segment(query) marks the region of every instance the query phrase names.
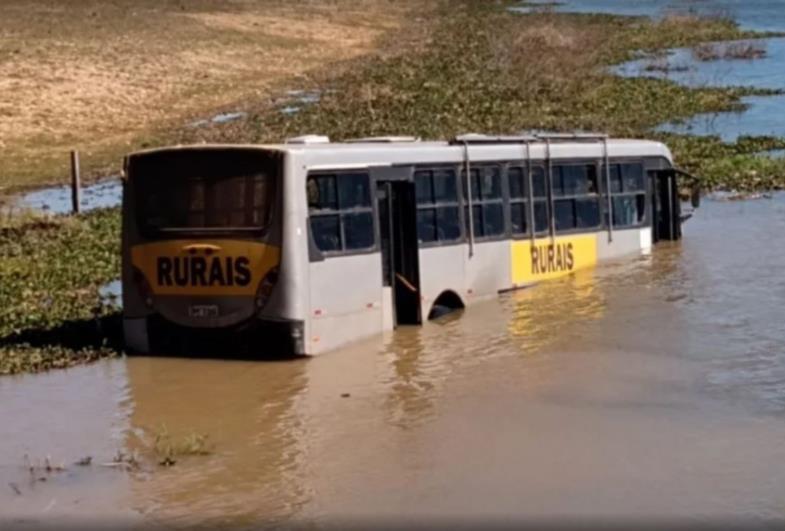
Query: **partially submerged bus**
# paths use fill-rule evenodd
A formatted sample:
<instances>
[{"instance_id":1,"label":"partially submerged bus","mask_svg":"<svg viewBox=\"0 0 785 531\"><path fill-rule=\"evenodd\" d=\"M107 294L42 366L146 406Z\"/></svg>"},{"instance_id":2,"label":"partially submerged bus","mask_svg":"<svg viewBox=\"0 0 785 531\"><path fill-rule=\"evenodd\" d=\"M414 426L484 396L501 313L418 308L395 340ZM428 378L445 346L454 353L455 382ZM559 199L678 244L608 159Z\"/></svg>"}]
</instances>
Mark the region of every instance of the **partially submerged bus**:
<instances>
[{"instance_id":1,"label":"partially submerged bus","mask_svg":"<svg viewBox=\"0 0 785 531\"><path fill-rule=\"evenodd\" d=\"M412 325L497 294L590 267L603 260L648 251L657 240L679 240L682 230L676 171L668 147L655 141L607 138L603 135L547 135L499 137L471 134L440 143L404 137L366 138L336 144L321 136L299 137L277 145L192 145L142 151L126 157L123 199L123 309L125 341L132 352L159 352L198 348L210 340L219 347L240 342L252 354L319 354L352 341L403 325Z\"/></svg>"}]
</instances>

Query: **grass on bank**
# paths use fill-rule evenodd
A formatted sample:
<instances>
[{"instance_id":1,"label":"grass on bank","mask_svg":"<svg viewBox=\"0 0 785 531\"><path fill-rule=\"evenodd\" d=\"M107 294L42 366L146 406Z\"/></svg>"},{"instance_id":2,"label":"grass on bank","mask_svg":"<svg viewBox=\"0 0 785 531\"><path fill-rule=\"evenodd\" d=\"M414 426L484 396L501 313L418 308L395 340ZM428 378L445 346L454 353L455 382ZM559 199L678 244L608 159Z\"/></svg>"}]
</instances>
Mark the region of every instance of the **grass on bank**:
<instances>
[{"instance_id":1,"label":"grass on bank","mask_svg":"<svg viewBox=\"0 0 785 531\"><path fill-rule=\"evenodd\" d=\"M499 2L449 2L430 23L433 30L403 53L381 54L349 64L336 73L323 70L313 76L313 87L326 89L320 101L287 116L265 99L245 99L236 104L249 111L249 118L226 124L170 130L147 140L152 145L179 142L276 142L287 136L319 132L337 139L380 134L409 134L429 138L443 138L467 131L509 133L530 128L604 130L616 135L653 136L646 131L657 124L705 112L739 109L741 96L767 92L746 88L687 88L665 80L620 78L607 73L607 65L632 58L642 50L652 53L676 46L691 46L701 42L754 37L723 18L671 17L659 21L606 15L512 14ZM0 231L0 373L32 371L71 364L106 354L121 349L111 332L116 309L98 304L98 287L119 275L119 209L109 209L76 216L31 221ZM681 166L704 178L706 187L777 188L785 184L785 162L756 157L756 151L784 146L780 139L748 138L730 145L713 138L659 135L668 142Z\"/></svg>"}]
</instances>

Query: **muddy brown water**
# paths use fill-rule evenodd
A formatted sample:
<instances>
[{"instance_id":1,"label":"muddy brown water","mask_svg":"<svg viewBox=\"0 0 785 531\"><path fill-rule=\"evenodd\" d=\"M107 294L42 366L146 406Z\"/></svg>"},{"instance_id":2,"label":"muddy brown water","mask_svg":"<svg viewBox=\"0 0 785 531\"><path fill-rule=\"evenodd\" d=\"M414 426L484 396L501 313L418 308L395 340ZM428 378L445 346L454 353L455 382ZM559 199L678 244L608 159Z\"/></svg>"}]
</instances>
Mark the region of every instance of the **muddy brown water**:
<instances>
[{"instance_id":1,"label":"muddy brown water","mask_svg":"<svg viewBox=\"0 0 785 531\"><path fill-rule=\"evenodd\" d=\"M105 361L68 370L0 379L0 519L20 524L104 521L180 526L202 521L242 526L268 522L511 520L582 518L702 522L783 519L785 511L785 195L743 202L707 201L686 227L683 243L659 245L651 255L632 258L475 305L462 314L417 328L407 328L317 358L279 362L253 362L139 357ZM157 468L147 447L162 425L172 434L207 433L214 448L212 456L180 458L173 468ZM101 466L119 451L140 451L142 468L134 473ZM51 462L69 465L64 472L31 476L24 464L25 453L35 465L51 454ZM87 454L94 457L89 468L71 464Z\"/></svg>"}]
</instances>

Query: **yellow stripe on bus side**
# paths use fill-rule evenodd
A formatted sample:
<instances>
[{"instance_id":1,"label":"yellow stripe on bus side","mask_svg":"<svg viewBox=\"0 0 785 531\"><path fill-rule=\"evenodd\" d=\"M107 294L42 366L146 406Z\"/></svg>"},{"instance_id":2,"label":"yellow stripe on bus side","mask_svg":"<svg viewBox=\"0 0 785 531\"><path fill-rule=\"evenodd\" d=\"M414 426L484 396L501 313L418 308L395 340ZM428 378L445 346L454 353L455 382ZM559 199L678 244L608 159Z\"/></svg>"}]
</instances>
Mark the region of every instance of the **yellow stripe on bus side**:
<instances>
[{"instance_id":1,"label":"yellow stripe on bus side","mask_svg":"<svg viewBox=\"0 0 785 531\"><path fill-rule=\"evenodd\" d=\"M253 296L265 275L280 262L280 247L257 242L240 240L190 240L169 240L136 245L131 248L131 260L133 265L143 273L154 294L163 295L208 295Z\"/></svg>"},{"instance_id":2,"label":"yellow stripe on bus side","mask_svg":"<svg viewBox=\"0 0 785 531\"><path fill-rule=\"evenodd\" d=\"M595 234L580 235L537 239L533 241L529 240L512 241L511 246L511 262L512 284L517 285L559 277L565 275L582 268L593 266L597 263L597 242Z\"/></svg>"}]
</instances>

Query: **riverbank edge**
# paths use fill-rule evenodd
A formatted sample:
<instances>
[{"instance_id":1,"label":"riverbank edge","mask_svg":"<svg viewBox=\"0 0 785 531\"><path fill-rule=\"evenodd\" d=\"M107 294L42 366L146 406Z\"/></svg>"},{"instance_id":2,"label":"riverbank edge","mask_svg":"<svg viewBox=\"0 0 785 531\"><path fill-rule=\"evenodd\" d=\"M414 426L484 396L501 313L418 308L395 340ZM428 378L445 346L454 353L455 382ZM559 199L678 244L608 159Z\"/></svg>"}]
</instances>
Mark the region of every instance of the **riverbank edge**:
<instances>
[{"instance_id":1,"label":"riverbank edge","mask_svg":"<svg viewBox=\"0 0 785 531\"><path fill-rule=\"evenodd\" d=\"M427 42L394 56L381 55L358 60L337 75L320 71L314 84L324 97L293 115L285 115L266 103L243 102L248 118L204 130L182 129L170 131L150 140L150 145L196 142L268 142L302 133L325 133L335 138L395 133L437 138L472 130L511 132L512 128L592 129L600 125L611 133L665 138L681 163L697 175L715 157L742 166L739 182L750 183L750 189L783 187L785 168L770 182L749 180L749 159L755 151L785 147L781 138L749 138L728 146L714 139L648 133L653 121L681 119L693 114L739 108L742 96L772 92L737 88L689 88L658 80L638 78L624 79L596 70L631 58L642 50L660 50L708 41L758 37L725 20L690 20L675 26L611 15L513 14L505 10L511 5L458 2L439 10ZM15 309L11 317L6 311L0 326L0 374L35 372L87 362L123 352L121 342L107 334L105 323L117 319L117 308L100 306L97 287L119 276L119 209L113 208L72 216L58 216L42 221L34 219L6 229L0 242L0 263L4 286L2 307ZM581 38L602 43L605 30L611 39L625 38L574 66L592 79L601 90L584 97L580 80L565 77L562 82L579 84L561 92L547 92L555 85L551 79L530 78L528 85L521 87L522 76L531 74L515 55L533 43L559 68L565 30L575 30ZM636 114L622 107L625 101L634 107L663 105L635 122ZM31 289L23 263L40 262L35 289ZM705 181L706 188L723 188L722 180ZM604 107L615 95L622 100L622 106ZM513 35L527 35L531 38L518 43ZM64 259L69 249L76 252L74 260ZM42 292L52 299L42 305ZM70 229L76 237L63 237Z\"/></svg>"}]
</instances>

